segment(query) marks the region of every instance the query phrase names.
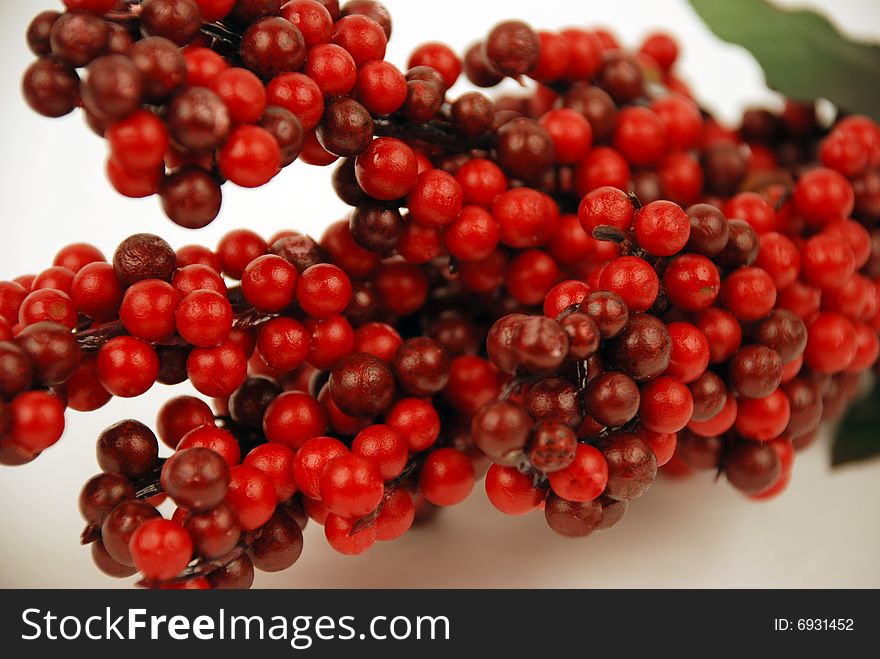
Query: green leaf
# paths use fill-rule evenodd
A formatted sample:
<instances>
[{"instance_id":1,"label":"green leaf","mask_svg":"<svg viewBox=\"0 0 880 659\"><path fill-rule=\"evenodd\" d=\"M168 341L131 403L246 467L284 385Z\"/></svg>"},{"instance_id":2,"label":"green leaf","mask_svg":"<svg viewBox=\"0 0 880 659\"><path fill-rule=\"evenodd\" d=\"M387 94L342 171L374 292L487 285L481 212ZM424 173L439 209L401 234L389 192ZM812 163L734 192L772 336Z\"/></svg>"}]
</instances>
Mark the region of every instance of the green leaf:
<instances>
[{"instance_id":1,"label":"green leaf","mask_svg":"<svg viewBox=\"0 0 880 659\"><path fill-rule=\"evenodd\" d=\"M847 413L837 432L832 448L832 467L880 456L880 386L875 386L869 395L856 403Z\"/></svg>"},{"instance_id":2,"label":"green leaf","mask_svg":"<svg viewBox=\"0 0 880 659\"><path fill-rule=\"evenodd\" d=\"M717 36L726 41L741 45L753 55L764 70L768 86L793 99L804 101L825 98L847 112L865 114L880 122L880 45L853 41L845 37L823 16L807 10L782 10L763 0L689 0L696 12Z\"/></svg>"}]
</instances>

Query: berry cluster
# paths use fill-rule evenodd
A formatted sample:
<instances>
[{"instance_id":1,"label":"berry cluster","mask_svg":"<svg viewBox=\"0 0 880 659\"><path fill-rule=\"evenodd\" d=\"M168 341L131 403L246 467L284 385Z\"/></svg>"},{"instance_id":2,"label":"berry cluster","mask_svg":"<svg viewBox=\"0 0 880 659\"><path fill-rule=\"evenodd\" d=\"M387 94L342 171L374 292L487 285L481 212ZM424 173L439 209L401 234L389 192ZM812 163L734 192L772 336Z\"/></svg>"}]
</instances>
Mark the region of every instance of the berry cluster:
<instances>
[{"instance_id":1,"label":"berry cluster","mask_svg":"<svg viewBox=\"0 0 880 659\"><path fill-rule=\"evenodd\" d=\"M789 102L781 114L749 110L737 130L727 130L700 109L674 71L677 45L658 33L630 53L604 30L536 31L521 21L504 21L460 58L443 43L417 47L404 74L383 59L392 23L379 2L216 0L64 0L69 11L41 13L28 30L28 43L41 58L25 73L24 97L40 113L58 117L79 105L110 144L109 178L124 195L160 194L168 216L185 227L204 227L220 210L220 181L259 187L297 157L320 166L337 161L333 189L353 210L317 241L290 230L265 238L247 229L228 232L214 250L192 245L176 251L157 235L137 234L122 241L109 263L94 246L74 244L59 252L49 270L0 284L0 462L23 465L60 440L66 407L85 412L160 384L188 382L214 405L192 396L173 397L158 413L154 430L135 420L120 421L97 438L100 473L85 484L79 501L96 564L114 577L142 573L144 585L166 587L248 587L255 569L281 571L298 560L307 519L322 524L331 547L351 555L407 532L417 518L463 501L483 474L489 501L507 515L542 510L552 531L571 538L615 525L661 471L673 475L712 469L749 497L766 500L786 489L796 450L812 443L822 421L839 418L877 361L880 341L880 126L862 116L845 116L823 127L808 104ZM481 93L446 94L462 73L477 87L492 87L506 77L534 80L530 94L492 99ZM157 509L167 498L177 507L168 520ZM161 459L160 442L174 452Z\"/></svg>"}]
</instances>

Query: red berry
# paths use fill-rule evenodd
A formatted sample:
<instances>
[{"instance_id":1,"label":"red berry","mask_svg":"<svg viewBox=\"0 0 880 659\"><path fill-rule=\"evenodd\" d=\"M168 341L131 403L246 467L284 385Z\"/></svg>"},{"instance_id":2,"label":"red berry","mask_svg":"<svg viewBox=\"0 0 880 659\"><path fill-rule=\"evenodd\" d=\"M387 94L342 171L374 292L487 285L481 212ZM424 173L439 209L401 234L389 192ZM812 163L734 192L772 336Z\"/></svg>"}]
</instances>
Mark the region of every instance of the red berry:
<instances>
[{"instance_id":1,"label":"red berry","mask_svg":"<svg viewBox=\"0 0 880 659\"><path fill-rule=\"evenodd\" d=\"M277 174L281 167L281 154L279 144L270 133L261 127L252 125L242 125L233 129L218 155L218 166L223 177L240 186L252 188L261 186L267 183Z\"/></svg>"},{"instance_id":2,"label":"red berry","mask_svg":"<svg viewBox=\"0 0 880 659\"><path fill-rule=\"evenodd\" d=\"M507 189L507 178L501 169L492 160L482 159L471 159L461 166L455 176L462 189L463 203L489 208L496 197Z\"/></svg>"},{"instance_id":3,"label":"red berry","mask_svg":"<svg viewBox=\"0 0 880 659\"><path fill-rule=\"evenodd\" d=\"M486 475L485 484L486 493L491 503L501 512L510 515L524 515L538 508L546 496L546 490L535 487L533 478L511 467L505 467L493 464L489 469Z\"/></svg>"},{"instance_id":4,"label":"red berry","mask_svg":"<svg viewBox=\"0 0 880 659\"><path fill-rule=\"evenodd\" d=\"M242 529L248 531L257 529L267 522L272 516L276 508L277 498L272 480L260 470L248 465L238 465L230 468L229 489L225 500L234 510L239 520Z\"/></svg>"},{"instance_id":5,"label":"red berry","mask_svg":"<svg viewBox=\"0 0 880 659\"><path fill-rule=\"evenodd\" d=\"M294 475L295 453L289 448L280 444L270 442L256 447L248 453L244 461L245 465L256 469L262 472L272 481L278 502L288 501L295 493L297 488Z\"/></svg>"},{"instance_id":6,"label":"red berry","mask_svg":"<svg viewBox=\"0 0 880 659\"><path fill-rule=\"evenodd\" d=\"M320 486L321 500L332 513L349 519L363 517L374 511L381 501L384 493L384 484L380 470L374 461L360 455L349 454L332 459L324 469L320 478Z\"/></svg>"},{"instance_id":7,"label":"red berry","mask_svg":"<svg viewBox=\"0 0 880 659\"><path fill-rule=\"evenodd\" d=\"M415 508L410 494L400 487L391 491L385 498L375 524L377 540L386 541L395 539L403 535L411 527L415 517Z\"/></svg>"},{"instance_id":8,"label":"red berry","mask_svg":"<svg viewBox=\"0 0 880 659\"><path fill-rule=\"evenodd\" d=\"M371 547L377 539L377 530L375 526L368 526L352 534L355 521L335 514L328 514L324 523L325 537L332 548L338 552L347 555L359 555Z\"/></svg>"},{"instance_id":9,"label":"red berry","mask_svg":"<svg viewBox=\"0 0 880 659\"><path fill-rule=\"evenodd\" d=\"M712 305L719 293L721 286L721 279L717 268L707 257L697 254L685 254L676 258L670 263L663 276L663 283L668 297L671 303L680 309L687 311L700 311Z\"/></svg>"},{"instance_id":10,"label":"red berry","mask_svg":"<svg viewBox=\"0 0 880 659\"><path fill-rule=\"evenodd\" d=\"M801 268L801 256L796 245L787 237L774 231L769 231L759 235L760 249L754 263L755 267L761 268L769 274L778 291L782 291L796 280Z\"/></svg>"},{"instance_id":11,"label":"red berry","mask_svg":"<svg viewBox=\"0 0 880 659\"><path fill-rule=\"evenodd\" d=\"M299 322L291 318L280 317L275 318L260 326L257 337L257 349L264 363L271 368L285 372L292 371L304 363L309 354L310 346L310 336L308 330Z\"/></svg>"},{"instance_id":12,"label":"red berry","mask_svg":"<svg viewBox=\"0 0 880 659\"><path fill-rule=\"evenodd\" d=\"M158 341L174 334L175 328L175 314L180 298L178 292L167 282L157 279L147 279L135 283L126 290L119 312L119 318L132 335L147 341Z\"/></svg>"},{"instance_id":13,"label":"red berry","mask_svg":"<svg viewBox=\"0 0 880 659\"><path fill-rule=\"evenodd\" d=\"M296 290L296 298L301 308L313 318L327 318L341 313L348 306L352 291L351 283L347 275L339 267L329 264L315 264L304 270L297 283Z\"/></svg>"},{"instance_id":14,"label":"red berry","mask_svg":"<svg viewBox=\"0 0 880 659\"><path fill-rule=\"evenodd\" d=\"M576 164L585 158L589 152L592 144L592 129L590 124L582 114L571 109L562 108L549 111L542 116L539 123L547 132L552 140L557 163L564 165Z\"/></svg>"},{"instance_id":15,"label":"red berry","mask_svg":"<svg viewBox=\"0 0 880 659\"><path fill-rule=\"evenodd\" d=\"M451 224L446 227L443 236L444 243L452 256L464 261L479 261L488 257L492 254L499 242L499 227L497 222L491 214L478 206L465 206Z\"/></svg>"},{"instance_id":16,"label":"red berry","mask_svg":"<svg viewBox=\"0 0 880 659\"><path fill-rule=\"evenodd\" d=\"M491 213L499 225L501 242L511 247L518 248L536 247L550 240L558 229L559 218L550 207L552 204L544 194L531 188L521 187L504 192L496 197L491 208Z\"/></svg>"},{"instance_id":17,"label":"red berry","mask_svg":"<svg viewBox=\"0 0 880 659\"><path fill-rule=\"evenodd\" d=\"M709 308L700 313L695 320L695 325L708 339L710 350L710 363L716 364L724 362L738 350L742 341L742 329L738 321L730 312L716 308Z\"/></svg>"},{"instance_id":18,"label":"red berry","mask_svg":"<svg viewBox=\"0 0 880 659\"><path fill-rule=\"evenodd\" d=\"M305 325L310 334L310 346L307 360L309 364L318 369L325 370L332 368L337 362L352 352L354 345L354 332L349 322L341 315L323 319L308 318Z\"/></svg>"},{"instance_id":19,"label":"red berry","mask_svg":"<svg viewBox=\"0 0 880 659\"><path fill-rule=\"evenodd\" d=\"M520 252L509 262L505 275L506 286L513 298L525 305L534 305L540 303L545 298L551 287L559 280L559 269L554 259L545 252L537 249L531 249Z\"/></svg>"},{"instance_id":20,"label":"red berry","mask_svg":"<svg viewBox=\"0 0 880 659\"><path fill-rule=\"evenodd\" d=\"M410 69L421 66L429 67L437 71L443 78L445 89L451 88L458 78L462 70L462 64L455 52L445 44L434 42L420 44L411 54L407 64Z\"/></svg>"},{"instance_id":21,"label":"red berry","mask_svg":"<svg viewBox=\"0 0 880 659\"><path fill-rule=\"evenodd\" d=\"M18 313L18 321L23 327L44 321L59 323L70 329L74 329L76 325L77 311L73 302L67 294L61 291L53 289L39 289L32 292L25 297L21 303Z\"/></svg>"},{"instance_id":22,"label":"red berry","mask_svg":"<svg viewBox=\"0 0 880 659\"><path fill-rule=\"evenodd\" d=\"M134 533L129 542L129 550L135 566L148 580L166 580L177 576L187 565L192 557L193 545L190 536L182 526L169 520L157 518L145 521Z\"/></svg>"},{"instance_id":23,"label":"red berry","mask_svg":"<svg viewBox=\"0 0 880 659\"><path fill-rule=\"evenodd\" d=\"M641 258L633 256L625 256L614 259L606 265L599 276L599 288L616 293L625 301L631 311L646 311L655 303L659 290L659 280L653 267Z\"/></svg>"},{"instance_id":24,"label":"red berry","mask_svg":"<svg viewBox=\"0 0 880 659\"><path fill-rule=\"evenodd\" d=\"M110 125L105 133L112 159L128 171L150 172L163 165L166 152L169 145L168 135L163 122L153 113L145 110L141 110L123 120Z\"/></svg>"},{"instance_id":25,"label":"red berry","mask_svg":"<svg viewBox=\"0 0 880 659\"><path fill-rule=\"evenodd\" d=\"M731 429L737 420L738 408L737 398L732 393L728 392L724 405L718 413L705 421L690 421L687 426L690 431L702 437L719 437Z\"/></svg>"},{"instance_id":26,"label":"red berry","mask_svg":"<svg viewBox=\"0 0 880 659\"><path fill-rule=\"evenodd\" d=\"M407 441L395 430L390 426L378 424L366 427L357 434L352 444L352 453L372 459L379 467L383 480L388 481L392 480L401 474L407 463L409 448Z\"/></svg>"},{"instance_id":27,"label":"red berry","mask_svg":"<svg viewBox=\"0 0 880 659\"><path fill-rule=\"evenodd\" d=\"M649 167L658 164L665 153L667 140L666 135L666 129L660 117L651 109L639 106L631 106L623 109L618 113L616 126L613 139L613 145L626 159L630 164L639 167Z\"/></svg>"},{"instance_id":28,"label":"red berry","mask_svg":"<svg viewBox=\"0 0 880 659\"><path fill-rule=\"evenodd\" d=\"M632 203L627 194L620 189L608 186L604 186L592 190L583 198L579 205L578 216L583 229L591 236L596 227L605 225L614 227L623 232L628 231L633 223L634 211Z\"/></svg>"},{"instance_id":29,"label":"red berry","mask_svg":"<svg viewBox=\"0 0 880 659\"><path fill-rule=\"evenodd\" d=\"M470 460L464 453L452 448L440 448L430 453L423 464L419 480L419 488L424 497L430 502L439 506L453 506L467 498L473 488L475 481L475 472Z\"/></svg>"},{"instance_id":30,"label":"red berry","mask_svg":"<svg viewBox=\"0 0 880 659\"><path fill-rule=\"evenodd\" d=\"M849 182L839 172L826 168L815 168L802 175L795 186L794 193L794 204L797 211L808 223L818 226L825 226L835 221L847 219L852 212L854 204L854 192Z\"/></svg>"},{"instance_id":31,"label":"red berry","mask_svg":"<svg viewBox=\"0 0 880 659\"><path fill-rule=\"evenodd\" d=\"M636 237L640 246L651 254L658 256L671 256L684 248L688 241L690 234L690 221L687 215L678 205L668 201L654 201L641 208L635 216L634 225Z\"/></svg>"},{"instance_id":32,"label":"red berry","mask_svg":"<svg viewBox=\"0 0 880 659\"><path fill-rule=\"evenodd\" d=\"M70 295L79 312L97 320L109 319L117 315L123 296L123 291L115 274L112 264L104 262L94 262L86 264L76 273L71 286Z\"/></svg>"},{"instance_id":33,"label":"red berry","mask_svg":"<svg viewBox=\"0 0 880 659\"><path fill-rule=\"evenodd\" d=\"M341 96L350 92L356 83L357 66L352 56L348 51L336 44L320 44L309 48L304 73L315 82L323 95L327 97Z\"/></svg>"},{"instance_id":34,"label":"red berry","mask_svg":"<svg viewBox=\"0 0 880 659\"><path fill-rule=\"evenodd\" d=\"M355 173L358 184L367 194L376 199L388 201L404 197L415 185L418 172L415 154L409 146L397 139L385 137L376 138L356 159Z\"/></svg>"},{"instance_id":35,"label":"red berry","mask_svg":"<svg viewBox=\"0 0 880 659\"><path fill-rule=\"evenodd\" d=\"M266 90L267 94L267 104L281 107L293 113L300 121L304 131L310 131L318 125L324 110L324 100L321 90L313 79L301 73L293 72L288 72L280 74L268 83Z\"/></svg>"},{"instance_id":36,"label":"red berry","mask_svg":"<svg viewBox=\"0 0 880 659\"><path fill-rule=\"evenodd\" d=\"M685 427L691 419L693 411L693 399L689 389L677 379L666 376L662 376L642 385L639 409L639 418L643 426L652 431L660 433L673 433Z\"/></svg>"},{"instance_id":37,"label":"red berry","mask_svg":"<svg viewBox=\"0 0 880 659\"><path fill-rule=\"evenodd\" d=\"M227 466L233 467L241 463L240 448L238 442L230 432L214 426L212 421L204 425L196 427L185 433L177 445L177 450L183 450L191 448L204 448L213 451L222 457Z\"/></svg>"},{"instance_id":38,"label":"red berry","mask_svg":"<svg viewBox=\"0 0 880 659\"><path fill-rule=\"evenodd\" d=\"M782 434L788 424L790 417L790 406L788 398L781 389L776 389L773 393L764 398L739 398L735 425L736 431L745 438L763 441L771 440Z\"/></svg>"},{"instance_id":39,"label":"red berry","mask_svg":"<svg viewBox=\"0 0 880 659\"><path fill-rule=\"evenodd\" d=\"M708 365L710 357L710 344L705 334L692 324L681 322L675 322L667 326L672 342L672 346L669 365L663 374L675 378L684 383L689 383L698 379L705 371Z\"/></svg>"},{"instance_id":40,"label":"red berry","mask_svg":"<svg viewBox=\"0 0 880 659\"><path fill-rule=\"evenodd\" d=\"M286 260L274 254L266 254L251 261L244 270L241 280L242 291L247 301L257 310L271 313L281 311L289 306L293 302L298 276L296 268Z\"/></svg>"},{"instance_id":41,"label":"red berry","mask_svg":"<svg viewBox=\"0 0 880 659\"><path fill-rule=\"evenodd\" d=\"M366 63L359 68L355 85L354 94L358 101L374 115L387 115L398 111L406 100L407 92L407 81L403 74L392 63L382 60L374 60Z\"/></svg>"},{"instance_id":42,"label":"red berry","mask_svg":"<svg viewBox=\"0 0 880 659\"><path fill-rule=\"evenodd\" d=\"M188 376L196 390L205 395L215 397L230 396L244 381L247 374L247 358L239 347L229 339L214 347L208 348L196 348L189 355L186 366Z\"/></svg>"},{"instance_id":43,"label":"red berry","mask_svg":"<svg viewBox=\"0 0 880 659\"><path fill-rule=\"evenodd\" d=\"M578 280L566 280L557 284L547 292L543 304L543 312L545 316L555 319L559 317L561 313L570 308L576 307L585 300L591 291L589 285Z\"/></svg>"},{"instance_id":44,"label":"red berry","mask_svg":"<svg viewBox=\"0 0 880 659\"><path fill-rule=\"evenodd\" d=\"M849 367L856 356L858 349L856 330L852 323L840 314L828 312L821 312L808 326L808 338L807 345L804 351L804 361L809 368L816 372L834 374L842 371Z\"/></svg>"},{"instance_id":45,"label":"red berry","mask_svg":"<svg viewBox=\"0 0 880 659\"><path fill-rule=\"evenodd\" d=\"M441 430L441 424L439 415L429 399L411 398L403 398L396 402L386 416L386 423L398 432L408 444L411 452L417 453L427 449L435 443Z\"/></svg>"},{"instance_id":46,"label":"red berry","mask_svg":"<svg viewBox=\"0 0 880 659\"><path fill-rule=\"evenodd\" d=\"M316 398L305 393L299 392L286 392L277 397L269 406L264 414L263 427L266 437L269 441L276 442L295 450L304 444L307 440L324 435L327 429L327 417L325 411Z\"/></svg>"},{"instance_id":47,"label":"red berry","mask_svg":"<svg viewBox=\"0 0 880 659\"><path fill-rule=\"evenodd\" d=\"M590 501L598 497L606 487L609 474L608 465L602 453L592 445L578 443L574 460L569 466L548 475L550 486L557 495L569 501L582 502Z\"/></svg>"},{"instance_id":48,"label":"red berry","mask_svg":"<svg viewBox=\"0 0 880 659\"><path fill-rule=\"evenodd\" d=\"M721 299L723 303L739 320L748 322L758 320L768 315L776 303L777 292L772 280L765 270L755 267L743 267L731 273L723 283L721 289Z\"/></svg>"},{"instance_id":49,"label":"red berry","mask_svg":"<svg viewBox=\"0 0 880 659\"><path fill-rule=\"evenodd\" d=\"M13 445L31 454L37 454L56 443L60 438L65 428L64 405L55 397L41 391L30 391L19 394L11 403L11 432L8 437Z\"/></svg>"},{"instance_id":50,"label":"red berry","mask_svg":"<svg viewBox=\"0 0 880 659\"><path fill-rule=\"evenodd\" d=\"M97 360L97 369L98 377L103 387L114 396L129 398L138 396L150 389L157 379L159 372L159 359L152 346L136 338L128 336L120 336L109 340L99 350Z\"/></svg>"},{"instance_id":51,"label":"red berry","mask_svg":"<svg viewBox=\"0 0 880 659\"><path fill-rule=\"evenodd\" d=\"M266 92L262 82L254 73L245 68L233 67L223 71L212 80L211 88L224 102L234 123L256 123L262 116L266 106Z\"/></svg>"},{"instance_id":52,"label":"red berry","mask_svg":"<svg viewBox=\"0 0 880 659\"><path fill-rule=\"evenodd\" d=\"M838 235L828 232L823 232L813 236L806 241L801 250L802 269L803 277L810 283L824 290L840 288L851 278L855 270L855 256L846 241Z\"/></svg>"},{"instance_id":53,"label":"red berry","mask_svg":"<svg viewBox=\"0 0 880 659\"><path fill-rule=\"evenodd\" d=\"M407 199L407 205L414 221L430 227L443 227L454 221L462 208L463 198L461 186L451 175L444 171L437 169L433 169L421 173L416 180L414 187L410 190Z\"/></svg>"},{"instance_id":54,"label":"red berry","mask_svg":"<svg viewBox=\"0 0 880 659\"><path fill-rule=\"evenodd\" d=\"M378 23L367 16L358 14L352 14L342 18L335 23L335 28L332 35L332 42L346 50L351 56L354 61L355 65L359 67L371 60L380 60L384 59L387 42L387 38L382 28Z\"/></svg>"},{"instance_id":55,"label":"red berry","mask_svg":"<svg viewBox=\"0 0 880 659\"><path fill-rule=\"evenodd\" d=\"M214 291L201 289L184 296L176 310L176 324L178 333L188 342L195 346L202 347L212 347L227 339L232 328L233 316L232 308L226 297Z\"/></svg>"},{"instance_id":56,"label":"red berry","mask_svg":"<svg viewBox=\"0 0 880 659\"><path fill-rule=\"evenodd\" d=\"M306 46L310 48L316 45L329 42L333 31L333 18L325 6L314 0L293 0L283 5L281 9L281 16L298 28L302 35Z\"/></svg>"},{"instance_id":57,"label":"red berry","mask_svg":"<svg viewBox=\"0 0 880 659\"><path fill-rule=\"evenodd\" d=\"M265 241L258 235L252 231L245 229L238 229L225 234L220 240L216 251L220 261L223 273L234 279L241 279L245 268L254 260L267 252L268 247Z\"/></svg>"},{"instance_id":58,"label":"red berry","mask_svg":"<svg viewBox=\"0 0 880 659\"><path fill-rule=\"evenodd\" d=\"M348 454L348 448L338 440L330 437L315 437L302 444L296 452L293 464L293 472L297 486L304 495L312 499L320 499L320 479L325 467L334 459Z\"/></svg>"}]
</instances>

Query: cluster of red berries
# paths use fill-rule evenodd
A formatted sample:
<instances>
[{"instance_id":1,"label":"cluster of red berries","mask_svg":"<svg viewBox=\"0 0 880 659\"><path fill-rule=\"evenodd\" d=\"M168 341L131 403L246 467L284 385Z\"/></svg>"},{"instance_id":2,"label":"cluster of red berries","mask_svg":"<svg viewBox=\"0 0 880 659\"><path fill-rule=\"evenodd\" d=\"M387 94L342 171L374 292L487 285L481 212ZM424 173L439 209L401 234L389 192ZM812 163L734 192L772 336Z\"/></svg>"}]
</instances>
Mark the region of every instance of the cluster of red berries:
<instances>
[{"instance_id":1,"label":"cluster of red berries","mask_svg":"<svg viewBox=\"0 0 880 659\"><path fill-rule=\"evenodd\" d=\"M121 191L159 192L170 217L184 226L204 226L220 209L219 181L260 186L297 155L314 164L338 162L333 188L353 210L317 241L289 230L265 239L248 229L229 232L214 250L191 245L175 251L157 235L137 234L121 242L110 263L90 245L70 245L41 273L0 284L0 461L25 464L61 438L65 408L93 411L109 400L188 380L214 407L191 395L171 399L159 412L154 431L133 419L114 424L97 439L100 474L88 481L79 499L95 561L109 575L141 573L150 587L247 587L256 568L273 572L296 562L308 518L322 525L331 547L351 555L404 534L419 515L464 501L484 473L487 496L505 514L542 510L552 531L572 538L614 525L658 475L713 469L746 495L763 500L782 492L791 477L795 450L813 442L822 421L840 417L879 358L880 307L880 127L865 117L847 116L824 128L808 104L789 102L781 114L749 110L737 130L726 130L702 111L673 71L678 47L667 35L652 35L635 53L622 49L610 33L579 28L537 32L519 20L501 23L460 58L444 44L428 43L413 52L406 75L382 59L391 26L386 8L373 0L330 1L148 0L132 6L112 0L66 0L69 12L40 14L27 35L39 59L25 76L25 97L43 115L63 114L80 104L111 142L110 179ZM462 72L479 88L527 75L536 83L531 94L493 99L476 92L445 98ZM156 509L167 496L178 507L168 521ZM73 67L88 67L80 85ZM160 459L160 441L175 452Z\"/></svg>"}]
</instances>

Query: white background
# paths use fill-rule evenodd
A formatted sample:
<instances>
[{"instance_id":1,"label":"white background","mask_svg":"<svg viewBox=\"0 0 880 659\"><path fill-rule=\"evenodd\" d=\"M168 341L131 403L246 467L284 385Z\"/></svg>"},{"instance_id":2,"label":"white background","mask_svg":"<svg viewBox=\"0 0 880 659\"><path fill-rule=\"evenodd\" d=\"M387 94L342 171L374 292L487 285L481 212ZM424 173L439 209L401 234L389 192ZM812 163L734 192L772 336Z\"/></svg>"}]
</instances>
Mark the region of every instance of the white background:
<instances>
[{"instance_id":1,"label":"white background","mask_svg":"<svg viewBox=\"0 0 880 659\"><path fill-rule=\"evenodd\" d=\"M708 475L685 482L659 481L645 498L634 503L624 521L612 530L577 542L552 535L539 513L525 518L507 518L490 507L479 484L469 502L446 512L433 525L353 559L336 554L326 545L320 526L309 525L303 557L292 569L277 575L258 574L256 585L264 587L737 587L880 586L880 463L830 470L825 443L798 456L793 483L786 495L770 503L751 503ZM0 279L46 268L59 247L72 241L90 241L110 255L118 242L132 232L158 232L176 247L193 242L214 246L224 231L245 225L267 236L282 227L318 234L345 211L329 189L329 170L294 165L258 192L224 187L224 208L218 221L199 233L185 232L164 219L155 199L134 201L117 196L103 177L104 143L88 130L78 113L57 121L40 118L26 107L19 94L20 75L32 58L23 40L27 22L40 10L61 4L55 0L0 2L0 88L2 92L0 188ZM523 18L539 28L558 28L573 24L610 27L626 44L635 45L652 29L663 28L678 35L683 53L679 70L707 106L733 122L744 107L779 102L763 86L760 70L745 50L715 40L683 0L555 1L385 0L395 21L388 57L402 68L412 48L425 39L443 40L460 52L502 18ZM93 444L102 427L128 416L151 422L160 403L173 393L160 386L136 401L116 400L95 414L68 413L68 430L62 441L26 468L0 468L0 587L128 587L131 580L115 581L101 575L77 540L82 525L75 505L81 484L96 471ZM786 0L785 6L823 5L836 23L852 35L875 39L880 35L880 3L864 0L838 0L833 3L797 3Z\"/></svg>"}]
</instances>

